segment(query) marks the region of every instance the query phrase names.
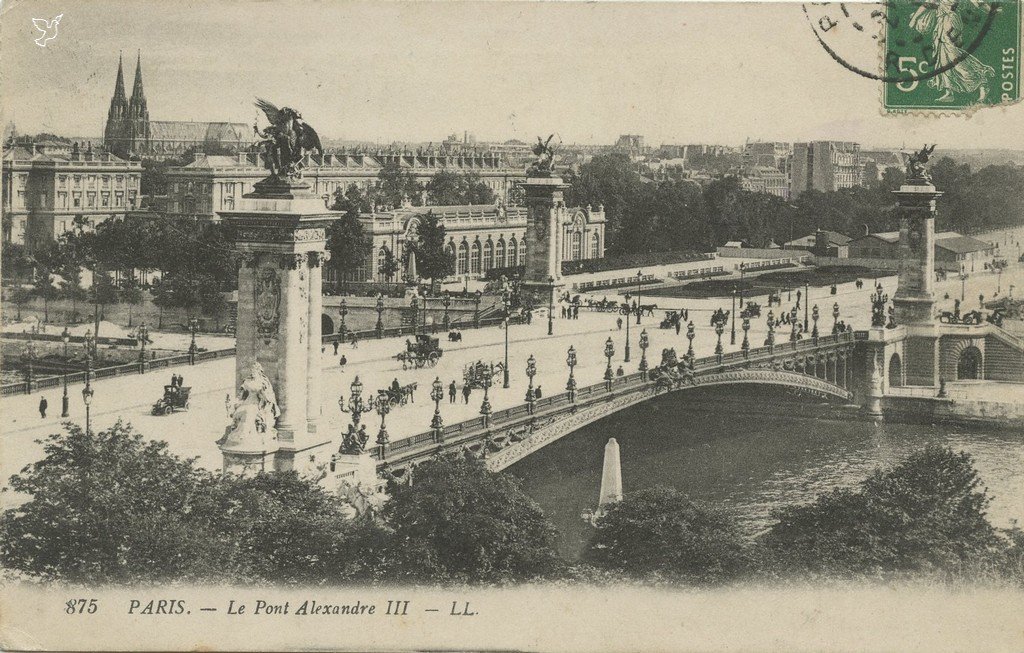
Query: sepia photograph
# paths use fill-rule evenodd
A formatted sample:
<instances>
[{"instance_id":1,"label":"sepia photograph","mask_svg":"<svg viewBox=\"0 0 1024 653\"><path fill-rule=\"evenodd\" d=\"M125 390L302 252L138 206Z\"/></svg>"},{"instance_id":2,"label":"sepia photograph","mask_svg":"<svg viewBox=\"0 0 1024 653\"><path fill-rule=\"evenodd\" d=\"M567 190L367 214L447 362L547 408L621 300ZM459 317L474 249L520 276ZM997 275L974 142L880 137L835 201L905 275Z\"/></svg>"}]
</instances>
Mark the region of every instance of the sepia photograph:
<instances>
[{"instance_id":1,"label":"sepia photograph","mask_svg":"<svg viewBox=\"0 0 1024 653\"><path fill-rule=\"evenodd\" d=\"M0 301L0 645L4 650L457 651L1005 651L1024 650L1024 109L1020 104L1021 0L890 0L870 3L268 0L3 0L0 4L0 111L2 167L2 297Z\"/></svg>"}]
</instances>

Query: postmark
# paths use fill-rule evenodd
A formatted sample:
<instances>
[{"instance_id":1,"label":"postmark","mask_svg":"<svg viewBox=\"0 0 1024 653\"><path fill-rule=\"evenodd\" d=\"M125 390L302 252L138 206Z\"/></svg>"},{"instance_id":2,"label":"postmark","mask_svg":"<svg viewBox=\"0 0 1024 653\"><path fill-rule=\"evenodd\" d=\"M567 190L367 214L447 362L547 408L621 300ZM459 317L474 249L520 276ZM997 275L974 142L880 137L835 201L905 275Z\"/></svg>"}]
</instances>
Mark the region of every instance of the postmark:
<instances>
[{"instance_id":1,"label":"postmark","mask_svg":"<svg viewBox=\"0 0 1024 653\"><path fill-rule=\"evenodd\" d=\"M881 82L882 111L892 114L915 112L968 112L980 107L1016 102L1019 98L1021 25L1020 0L988 2L981 0L889 0L883 3L857 4L812 3L804 5L804 12L820 45L839 64L854 73Z\"/></svg>"}]
</instances>

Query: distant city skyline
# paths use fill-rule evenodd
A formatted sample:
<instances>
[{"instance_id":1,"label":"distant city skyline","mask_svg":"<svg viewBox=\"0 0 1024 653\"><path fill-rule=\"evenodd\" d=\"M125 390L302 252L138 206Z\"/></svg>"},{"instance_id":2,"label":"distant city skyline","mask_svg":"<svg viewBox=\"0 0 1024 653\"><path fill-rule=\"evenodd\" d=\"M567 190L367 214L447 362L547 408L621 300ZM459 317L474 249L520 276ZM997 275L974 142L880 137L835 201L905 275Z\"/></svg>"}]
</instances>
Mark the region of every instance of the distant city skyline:
<instances>
[{"instance_id":1,"label":"distant city skyline","mask_svg":"<svg viewBox=\"0 0 1024 653\"><path fill-rule=\"evenodd\" d=\"M778 141L843 140L860 142L865 149L915 148L932 140L941 122L941 149L1024 149L1023 107L983 110L970 117L880 116L878 83L851 73L834 62L817 44L797 3L716 5L713 12L696 3L607 4L557 3L350 3L331 5L222 2L201 7L137 0L129 13L121 3L100 0L68 8L48 1L6 5L0 27L3 123L13 120L21 133L49 132L78 137L101 136L121 50L130 76L139 50L152 119L251 122L258 116L252 100L257 96L297 108L325 139L377 142L439 142L451 133L473 132L481 142L530 141L553 131L564 143L611 145L621 133L643 134L649 145L695 143L740 146L747 140ZM31 17L64 12L60 36L43 49L35 45Z\"/></svg>"}]
</instances>

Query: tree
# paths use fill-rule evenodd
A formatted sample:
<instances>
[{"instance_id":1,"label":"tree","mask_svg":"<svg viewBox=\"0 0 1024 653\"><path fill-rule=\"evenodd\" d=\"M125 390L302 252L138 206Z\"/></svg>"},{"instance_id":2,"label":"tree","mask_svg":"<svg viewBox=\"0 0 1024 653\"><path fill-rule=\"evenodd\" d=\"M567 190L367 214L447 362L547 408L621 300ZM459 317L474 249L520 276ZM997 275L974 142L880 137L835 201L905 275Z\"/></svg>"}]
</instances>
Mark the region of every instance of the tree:
<instances>
[{"instance_id":1,"label":"tree","mask_svg":"<svg viewBox=\"0 0 1024 653\"><path fill-rule=\"evenodd\" d=\"M942 570L948 570L976 558L989 555L999 549L1001 543L993 526L987 521L985 511L990 499L968 454L930 444L890 470L877 470L856 489L838 489L821 496L811 504L784 508L775 513L776 522L762 539L762 546L781 571L823 573L836 576L871 575Z\"/></svg>"},{"instance_id":2,"label":"tree","mask_svg":"<svg viewBox=\"0 0 1024 653\"><path fill-rule=\"evenodd\" d=\"M120 299L127 304L129 309L128 324L130 328L133 324L133 308L143 302L144 298L144 294L137 280L133 277L128 277L122 282L120 290Z\"/></svg>"},{"instance_id":3,"label":"tree","mask_svg":"<svg viewBox=\"0 0 1024 653\"><path fill-rule=\"evenodd\" d=\"M382 517L393 532L380 556L386 580L396 582L462 583L502 583L544 578L559 574L563 566L554 549L555 531L537 504L523 492L518 481L510 476L489 471L480 461L457 457L438 457L417 467L413 485L392 484L389 491L392 497L382 510Z\"/></svg>"},{"instance_id":4,"label":"tree","mask_svg":"<svg viewBox=\"0 0 1024 653\"><path fill-rule=\"evenodd\" d=\"M0 519L0 558L6 567L40 579L84 583L128 583L174 579L197 579L220 575L220 562L230 557L223 541L208 525L189 520L188 513L214 480L209 473L197 469L191 462L169 454L165 443L147 442L130 427L120 422L105 431L86 433L76 425L68 424L65 431L45 439L45 457L11 478L11 488L30 497L28 501L5 512Z\"/></svg>"},{"instance_id":5,"label":"tree","mask_svg":"<svg viewBox=\"0 0 1024 653\"><path fill-rule=\"evenodd\" d=\"M385 249L383 261L379 267L379 273L387 279L391 281L400 268L400 263L391 251L390 249Z\"/></svg>"},{"instance_id":6,"label":"tree","mask_svg":"<svg viewBox=\"0 0 1024 653\"><path fill-rule=\"evenodd\" d=\"M6 567L38 579L88 584L129 584L166 581L219 581L318 584L371 577L375 559L364 555L365 550L379 550L384 531L370 520L349 520L337 499L312 480L290 473L261 474L251 478L222 477L196 467L194 459L183 459L168 453L166 443L149 441L121 421L109 429L89 434L74 424L45 440L45 457L11 478L11 488L28 496L28 501L0 515L0 559Z\"/></svg>"},{"instance_id":7,"label":"tree","mask_svg":"<svg viewBox=\"0 0 1024 653\"><path fill-rule=\"evenodd\" d=\"M92 287L89 292L91 300L96 310L95 317L96 332L99 333L99 321L105 318L105 305L119 302L119 290L107 272L94 271Z\"/></svg>"},{"instance_id":8,"label":"tree","mask_svg":"<svg viewBox=\"0 0 1024 653\"><path fill-rule=\"evenodd\" d=\"M618 571L640 579L660 579L688 583L716 583L735 578L746 569L747 558L742 537L734 522L724 511L694 502L673 488L655 487L632 493L609 509L596 523L597 530L584 554L586 560L604 570Z\"/></svg>"},{"instance_id":9,"label":"tree","mask_svg":"<svg viewBox=\"0 0 1024 653\"><path fill-rule=\"evenodd\" d=\"M495 196L493 192L482 180L479 174L473 173L460 174L455 172L442 170L434 174L427 183L425 189L427 193L429 203L435 205L493 204L495 200Z\"/></svg>"},{"instance_id":10,"label":"tree","mask_svg":"<svg viewBox=\"0 0 1024 653\"><path fill-rule=\"evenodd\" d=\"M447 235L446 230L439 217L429 210L426 214L421 215L414 238L406 242L403 264L407 266L409 255L415 251L417 272L422 278L430 279L434 282L441 280L455 273L455 258L446 246Z\"/></svg>"},{"instance_id":11,"label":"tree","mask_svg":"<svg viewBox=\"0 0 1024 653\"><path fill-rule=\"evenodd\" d=\"M358 206L352 205L342 217L331 224L327 232L327 248L331 255L330 263L338 272L342 279L346 280L364 264L372 249L372 244L365 234L360 221L360 212Z\"/></svg>"},{"instance_id":12,"label":"tree","mask_svg":"<svg viewBox=\"0 0 1024 653\"><path fill-rule=\"evenodd\" d=\"M396 160L391 160L386 162L378 173L378 182L372 198L376 203L389 207L400 207L404 201L408 200L415 205L419 205L422 189L411 173L402 168Z\"/></svg>"}]
</instances>

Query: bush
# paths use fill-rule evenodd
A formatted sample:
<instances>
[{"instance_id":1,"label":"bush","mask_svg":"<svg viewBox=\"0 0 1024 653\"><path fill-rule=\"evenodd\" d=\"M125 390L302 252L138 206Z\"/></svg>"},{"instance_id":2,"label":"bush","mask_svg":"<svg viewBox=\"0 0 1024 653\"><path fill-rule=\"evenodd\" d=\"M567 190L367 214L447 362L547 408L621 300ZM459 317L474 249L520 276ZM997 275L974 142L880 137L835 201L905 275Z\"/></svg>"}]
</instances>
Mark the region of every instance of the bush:
<instances>
[{"instance_id":1,"label":"bush","mask_svg":"<svg viewBox=\"0 0 1024 653\"><path fill-rule=\"evenodd\" d=\"M597 520L597 530L585 553L586 560L603 570L622 572L634 578L705 584L717 583L738 577L748 566L742 538L731 518L722 510L696 503L675 489L656 487L631 493Z\"/></svg>"},{"instance_id":2,"label":"bush","mask_svg":"<svg viewBox=\"0 0 1024 653\"><path fill-rule=\"evenodd\" d=\"M778 521L762 539L767 555L781 571L826 574L844 577L910 572L932 572L955 569L967 562L996 554L1005 546L984 514L990 500L969 455L931 444L888 471L877 470L855 490L840 489L819 497L813 504L783 508L774 515Z\"/></svg>"},{"instance_id":3,"label":"bush","mask_svg":"<svg viewBox=\"0 0 1024 653\"><path fill-rule=\"evenodd\" d=\"M545 578L560 575L563 566L554 550L555 530L537 504L522 491L519 481L508 475L491 472L480 461L457 457L440 456L417 467L412 485L391 485L391 498L382 511L383 520L394 530L381 556L386 580L397 582L464 583L504 583Z\"/></svg>"}]
</instances>

